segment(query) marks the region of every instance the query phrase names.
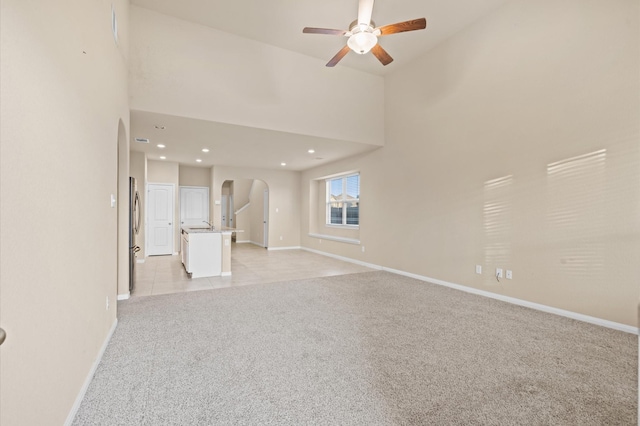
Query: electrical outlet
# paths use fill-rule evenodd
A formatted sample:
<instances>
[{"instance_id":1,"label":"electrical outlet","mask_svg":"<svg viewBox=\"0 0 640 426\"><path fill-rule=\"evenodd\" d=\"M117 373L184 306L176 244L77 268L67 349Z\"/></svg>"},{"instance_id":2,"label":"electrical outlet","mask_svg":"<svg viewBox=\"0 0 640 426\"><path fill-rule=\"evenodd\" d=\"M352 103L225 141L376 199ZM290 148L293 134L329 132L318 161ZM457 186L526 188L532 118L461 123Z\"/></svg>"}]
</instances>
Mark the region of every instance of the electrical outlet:
<instances>
[{"instance_id":1,"label":"electrical outlet","mask_svg":"<svg viewBox=\"0 0 640 426\"><path fill-rule=\"evenodd\" d=\"M503 276L503 269L501 268L497 268L496 271L496 277L498 278L502 278Z\"/></svg>"},{"instance_id":2,"label":"electrical outlet","mask_svg":"<svg viewBox=\"0 0 640 426\"><path fill-rule=\"evenodd\" d=\"M476 265L475 270L476 274L482 274L482 266L480 265Z\"/></svg>"},{"instance_id":3,"label":"electrical outlet","mask_svg":"<svg viewBox=\"0 0 640 426\"><path fill-rule=\"evenodd\" d=\"M106 300L106 309L108 312L109 308L109 298L107 295Z\"/></svg>"},{"instance_id":4,"label":"electrical outlet","mask_svg":"<svg viewBox=\"0 0 640 426\"><path fill-rule=\"evenodd\" d=\"M283 240L283 236L281 236L279 238L281 242Z\"/></svg>"},{"instance_id":5,"label":"electrical outlet","mask_svg":"<svg viewBox=\"0 0 640 426\"><path fill-rule=\"evenodd\" d=\"M362 246L361 249L364 254L365 251L365 246Z\"/></svg>"},{"instance_id":6,"label":"electrical outlet","mask_svg":"<svg viewBox=\"0 0 640 426\"><path fill-rule=\"evenodd\" d=\"M229 244L230 240L228 239L223 240L225 241L225 246L229 246Z\"/></svg>"},{"instance_id":7,"label":"electrical outlet","mask_svg":"<svg viewBox=\"0 0 640 426\"><path fill-rule=\"evenodd\" d=\"M510 280L512 279L512 271L510 270L506 270L506 278Z\"/></svg>"}]
</instances>

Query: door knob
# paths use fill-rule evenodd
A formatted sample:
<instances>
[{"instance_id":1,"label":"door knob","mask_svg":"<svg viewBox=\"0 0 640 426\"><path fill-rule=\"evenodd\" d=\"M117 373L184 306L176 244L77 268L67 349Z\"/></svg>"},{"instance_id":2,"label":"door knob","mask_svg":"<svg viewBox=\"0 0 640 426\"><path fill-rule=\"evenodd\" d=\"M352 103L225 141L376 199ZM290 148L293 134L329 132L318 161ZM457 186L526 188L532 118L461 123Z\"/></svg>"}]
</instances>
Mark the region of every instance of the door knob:
<instances>
[{"instance_id":1,"label":"door knob","mask_svg":"<svg viewBox=\"0 0 640 426\"><path fill-rule=\"evenodd\" d=\"M171 223L168 223L168 225L171 225Z\"/></svg>"},{"instance_id":2,"label":"door knob","mask_svg":"<svg viewBox=\"0 0 640 426\"><path fill-rule=\"evenodd\" d=\"M6 333L1 327L0 329L0 346L5 341L6 337Z\"/></svg>"}]
</instances>

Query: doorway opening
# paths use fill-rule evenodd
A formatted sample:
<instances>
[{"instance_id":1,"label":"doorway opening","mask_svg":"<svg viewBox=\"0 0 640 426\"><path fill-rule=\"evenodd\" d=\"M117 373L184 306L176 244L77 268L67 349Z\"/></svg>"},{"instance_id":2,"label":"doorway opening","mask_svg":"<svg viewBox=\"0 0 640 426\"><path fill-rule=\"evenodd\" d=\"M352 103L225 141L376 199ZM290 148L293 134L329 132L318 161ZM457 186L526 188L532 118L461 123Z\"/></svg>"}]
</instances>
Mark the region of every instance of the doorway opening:
<instances>
[{"instance_id":1,"label":"doorway opening","mask_svg":"<svg viewBox=\"0 0 640 426\"><path fill-rule=\"evenodd\" d=\"M265 181L258 179L230 179L223 182L221 190L221 226L238 230L232 234L232 241L239 243L250 243L265 248L269 248L269 187Z\"/></svg>"}]
</instances>

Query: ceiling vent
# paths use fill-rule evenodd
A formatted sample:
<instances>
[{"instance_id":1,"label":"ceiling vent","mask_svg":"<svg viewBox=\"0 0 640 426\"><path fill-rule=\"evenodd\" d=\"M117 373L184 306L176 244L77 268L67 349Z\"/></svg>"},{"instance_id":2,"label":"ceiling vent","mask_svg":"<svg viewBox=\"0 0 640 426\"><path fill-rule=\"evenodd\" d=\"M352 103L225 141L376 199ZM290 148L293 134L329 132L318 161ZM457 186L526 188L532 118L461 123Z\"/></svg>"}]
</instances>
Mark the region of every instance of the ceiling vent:
<instances>
[{"instance_id":1,"label":"ceiling vent","mask_svg":"<svg viewBox=\"0 0 640 426\"><path fill-rule=\"evenodd\" d=\"M149 139L147 138L135 138L135 142L148 144L149 143Z\"/></svg>"}]
</instances>

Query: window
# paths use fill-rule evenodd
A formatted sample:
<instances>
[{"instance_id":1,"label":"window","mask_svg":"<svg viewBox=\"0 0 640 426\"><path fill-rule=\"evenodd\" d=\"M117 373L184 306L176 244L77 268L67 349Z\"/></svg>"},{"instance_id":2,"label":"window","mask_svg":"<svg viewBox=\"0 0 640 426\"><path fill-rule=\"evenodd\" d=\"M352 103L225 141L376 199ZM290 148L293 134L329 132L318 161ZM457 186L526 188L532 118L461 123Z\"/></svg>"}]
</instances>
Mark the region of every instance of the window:
<instances>
[{"instance_id":1,"label":"window","mask_svg":"<svg viewBox=\"0 0 640 426\"><path fill-rule=\"evenodd\" d=\"M327 180L327 217L326 222L328 225L349 226L359 226L359 191L360 187L359 174L356 174Z\"/></svg>"}]
</instances>

